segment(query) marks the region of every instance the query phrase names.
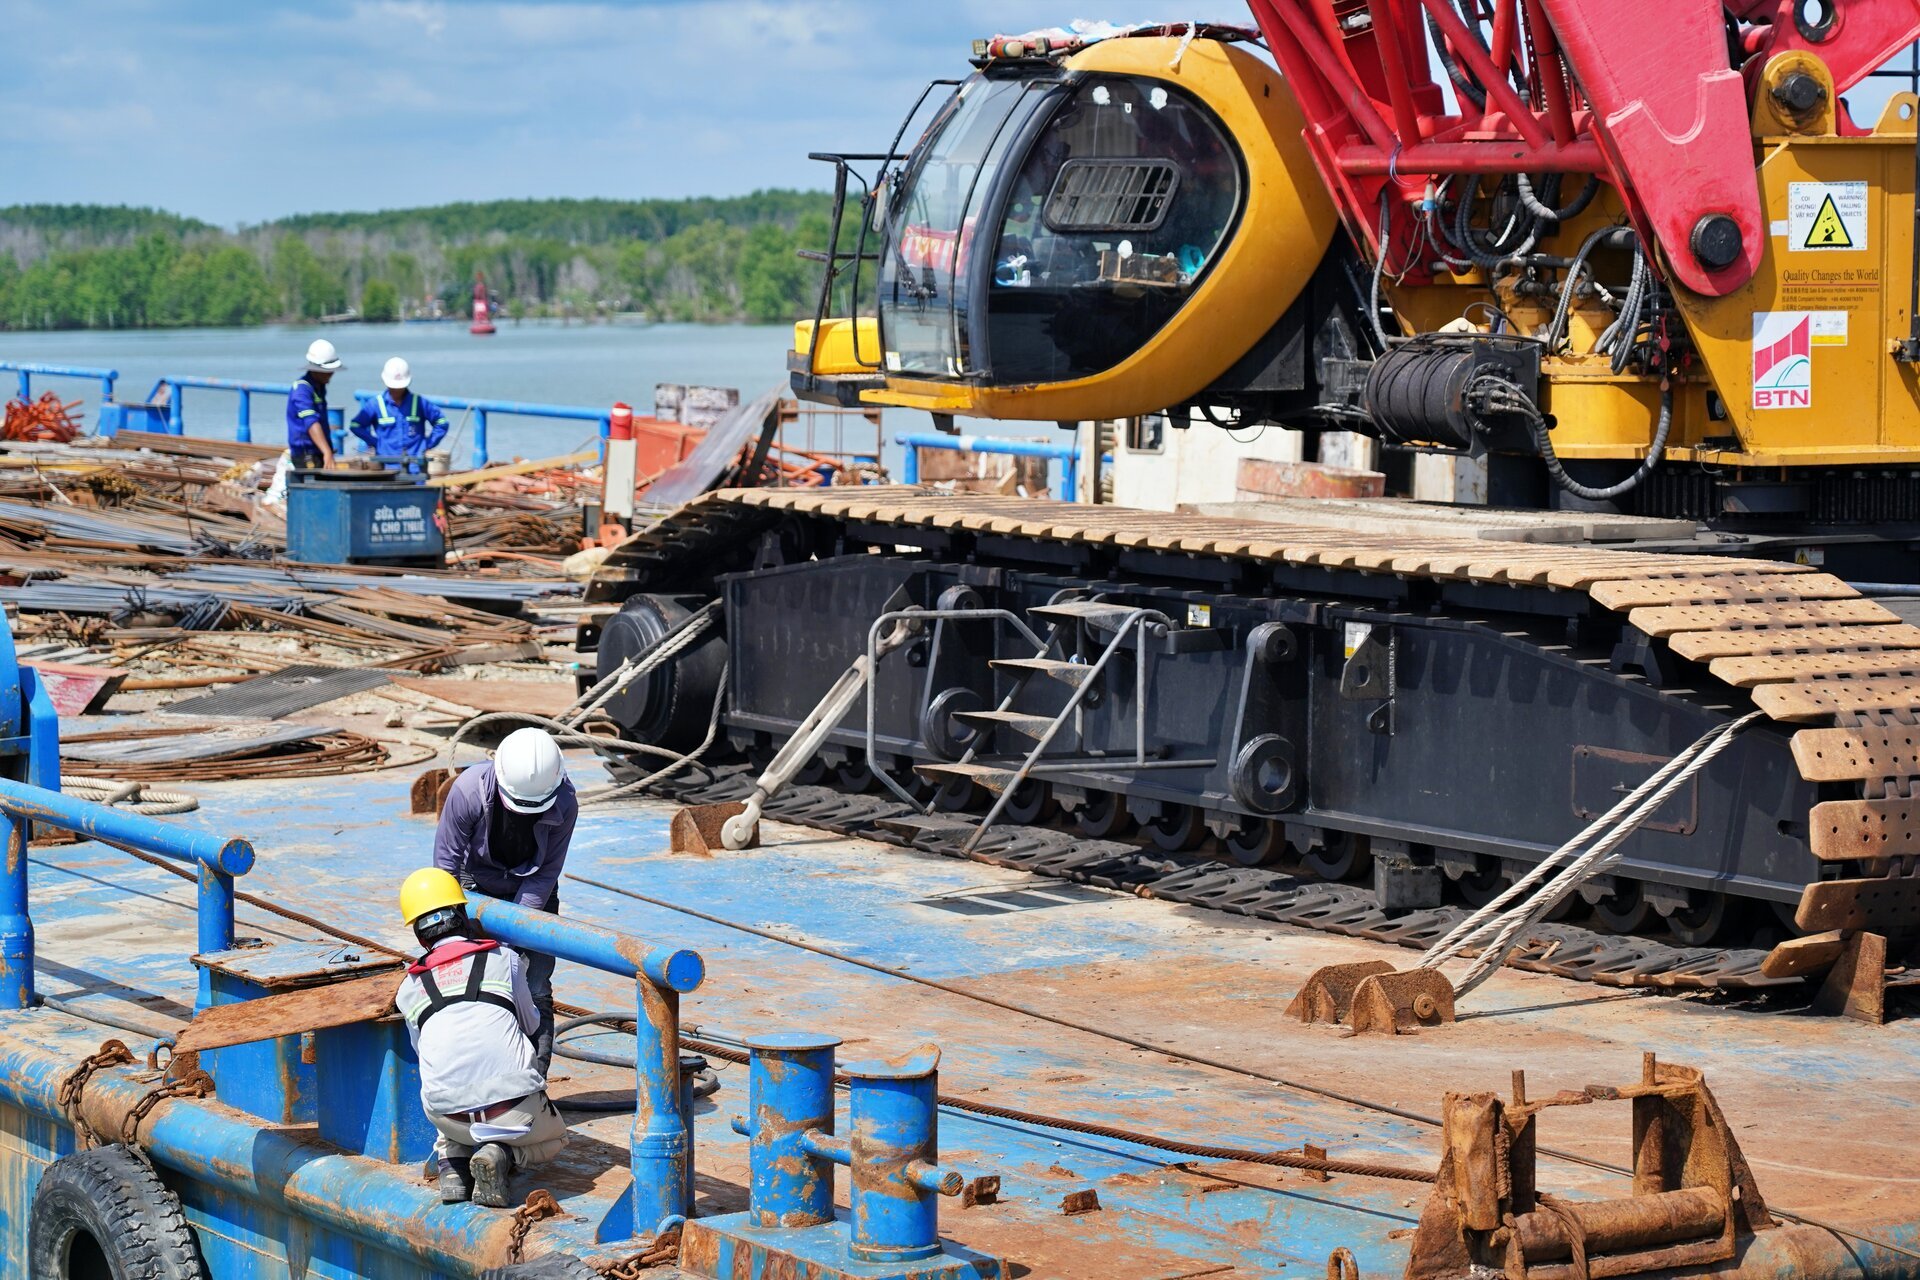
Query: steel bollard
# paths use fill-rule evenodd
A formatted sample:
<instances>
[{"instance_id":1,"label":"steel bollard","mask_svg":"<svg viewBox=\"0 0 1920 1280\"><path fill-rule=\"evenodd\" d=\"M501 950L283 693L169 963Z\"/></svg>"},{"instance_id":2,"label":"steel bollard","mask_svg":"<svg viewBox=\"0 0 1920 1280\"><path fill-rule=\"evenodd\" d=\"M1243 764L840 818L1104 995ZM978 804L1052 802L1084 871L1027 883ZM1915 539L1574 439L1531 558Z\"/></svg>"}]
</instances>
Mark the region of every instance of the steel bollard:
<instances>
[{"instance_id":1,"label":"steel bollard","mask_svg":"<svg viewBox=\"0 0 1920 1280\"><path fill-rule=\"evenodd\" d=\"M964 1181L957 1170L942 1170L937 1164L937 1068L941 1053L935 1046L925 1045L896 1059L850 1064L845 1070L851 1081L850 1113L852 1258L865 1263L919 1260L940 1253L937 1195L958 1195Z\"/></svg>"},{"instance_id":2,"label":"steel bollard","mask_svg":"<svg viewBox=\"0 0 1920 1280\"><path fill-rule=\"evenodd\" d=\"M834 1139L834 1057L839 1038L801 1034L780 1034L749 1039L748 1118L734 1118L733 1129L750 1138L750 1224L765 1228L809 1227L833 1221L834 1162L844 1162L845 1144Z\"/></svg>"},{"instance_id":3,"label":"steel bollard","mask_svg":"<svg viewBox=\"0 0 1920 1280\"><path fill-rule=\"evenodd\" d=\"M687 1152L683 1201L683 1217L694 1218L695 1190L695 1106L697 1098L695 1090L697 1076L709 1067L707 1059L697 1054L683 1051L679 1056L681 1112L686 1134Z\"/></svg>"}]
</instances>

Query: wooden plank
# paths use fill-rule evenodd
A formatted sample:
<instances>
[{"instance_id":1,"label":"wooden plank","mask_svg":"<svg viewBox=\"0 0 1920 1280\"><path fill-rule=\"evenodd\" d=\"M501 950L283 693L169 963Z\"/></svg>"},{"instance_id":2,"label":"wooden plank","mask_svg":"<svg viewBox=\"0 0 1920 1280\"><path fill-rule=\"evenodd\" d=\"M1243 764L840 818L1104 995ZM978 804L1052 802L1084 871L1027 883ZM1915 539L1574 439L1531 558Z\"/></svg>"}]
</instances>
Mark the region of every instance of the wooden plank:
<instances>
[{"instance_id":1,"label":"wooden plank","mask_svg":"<svg viewBox=\"0 0 1920 1280\"><path fill-rule=\"evenodd\" d=\"M1668 636L1677 632L1718 630L1733 626L1780 626L1825 623L1857 623L1884 624L1900 622L1899 618L1879 604L1864 598L1785 604L1732 604L1682 605L1634 609L1627 615L1632 625L1651 636Z\"/></svg>"},{"instance_id":2,"label":"wooden plank","mask_svg":"<svg viewBox=\"0 0 1920 1280\"><path fill-rule=\"evenodd\" d=\"M1884 675L1920 678L1920 652L1904 649L1743 656L1713 659L1709 668L1715 677L1740 687L1749 687L1770 682L1798 680L1821 676L1850 675Z\"/></svg>"},{"instance_id":3,"label":"wooden plank","mask_svg":"<svg viewBox=\"0 0 1920 1280\"><path fill-rule=\"evenodd\" d=\"M1892 798L1827 801L1813 806L1809 819L1811 851L1816 858L1828 861L1865 858L1887 858L1920 854L1920 799ZM1803 925L1802 929L1836 927L1831 925Z\"/></svg>"},{"instance_id":4,"label":"wooden plank","mask_svg":"<svg viewBox=\"0 0 1920 1280\"><path fill-rule=\"evenodd\" d=\"M1860 593L1829 574L1771 575L1751 575L1727 573L1688 579L1635 579L1594 583L1589 589L1593 599L1607 608L1619 610L1670 604L1693 603L1856 598Z\"/></svg>"},{"instance_id":5,"label":"wooden plank","mask_svg":"<svg viewBox=\"0 0 1920 1280\"><path fill-rule=\"evenodd\" d=\"M1778 944L1762 962L1761 973L1770 978L1790 978L1823 971L1831 967L1839 957L1845 945L1842 930L1832 930L1812 935L1789 939Z\"/></svg>"},{"instance_id":6,"label":"wooden plank","mask_svg":"<svg viewBox=\"0 0 1920 1280\"><path fill-rule=\"evenodd\" d=\"M1796 926L1809 933L1831 930L1869 930L1903 943L1920 933L1920 877L1826 881L1807 885L1796 913Z\"/></svg>"},{"instance_id":7,"label":"wooden plank","mask_svg":"<svg viewBox=\"0 0 1920 1280\"><path fill-rule=\"evenodd\" d=\"M326 984L203 1009L178 1036L173 1051L180 1053L248 1043L379 1018L392 1011L402 973L391 971L353 980Z\"/></svg>"},{"instance_id":8,"label":"wooden plank","mask_svg":"<svg viewBox=\"0 0 1920 1280\"><path fill-rule=\"evenodd\" d=\"M1678 655L1697 661L1753 655L1877 648L1920 649L1920 629L1905 623L1886 625L1818 625L1803 627L1747 627L1673 634L1668 643Z\"/></svg>"},{"instance_id":9,"label":"wooden plank","mask_svg":"<svg viewBox=\"0 0 1920 1280\"><path fill-rule=\"evenodd\" d=\"M1920 705L1920 681L1896 676L1859 676L1801 682L1758 685L1752 692L1755 703L1773 719L1785 721L1806 721L1849 712L1906 710Z\"/></svg>"},{"instance_id":10,"label":"wooden plank","mask_svg":"<svg viewBox=\"0 0 1920 1280\"><path fill-rule=\"evenodd\" d=\"M1810 782L1862 781L1920 776L1920 729L1910 725L1881 728L1862 727L1803 729L1792 735L1791 748L1802 778Z\"/></svg>"},{"instance_id":11,"label":"wooden plank","mask_svg":"<svg viewBox=\"0 0 1920 1280\"><path fill-rule=\"evenodd\" d=\"M538 471L566 469L598 462L599 454L597 449L556 456L431 477L426 482L429 487L463 487L495 479L527 474Z\"/></svg>"}]
</instances>

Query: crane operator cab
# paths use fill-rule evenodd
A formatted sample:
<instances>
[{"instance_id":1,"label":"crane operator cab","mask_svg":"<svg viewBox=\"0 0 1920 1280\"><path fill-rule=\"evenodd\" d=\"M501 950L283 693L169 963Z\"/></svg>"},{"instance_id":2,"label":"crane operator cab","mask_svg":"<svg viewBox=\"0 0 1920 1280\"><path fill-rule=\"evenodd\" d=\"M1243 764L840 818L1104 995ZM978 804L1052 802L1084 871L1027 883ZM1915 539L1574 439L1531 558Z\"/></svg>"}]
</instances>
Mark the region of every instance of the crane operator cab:
<instances>
[{"instance_id":1,"label":"crane operator cab","mask_svg":"<svg viewBox=\"0 0 1920 1280\"><path fill-rule=\"evenodd\" d=\"M1190 38L1133 34L1062 51L978 49L977 72L955 85L907 156L836 156L840 193L827 283L817 318L798 325L791 369L796 392L810 400L923 408L940 415L1072 420L1118 416L1190 401L1253 351L1263 372L1306 391L1297 298L1308 295L1337 223L1303 142L1298 111L1273 68L1231 43L1239 29L1202 27ZM828 298L852 304L853 317L827 317ZM849 179L860 185L858 215L847 200ZM879 165L877 180L854 171L862 161Z\"/></svg>"}]
</instances>

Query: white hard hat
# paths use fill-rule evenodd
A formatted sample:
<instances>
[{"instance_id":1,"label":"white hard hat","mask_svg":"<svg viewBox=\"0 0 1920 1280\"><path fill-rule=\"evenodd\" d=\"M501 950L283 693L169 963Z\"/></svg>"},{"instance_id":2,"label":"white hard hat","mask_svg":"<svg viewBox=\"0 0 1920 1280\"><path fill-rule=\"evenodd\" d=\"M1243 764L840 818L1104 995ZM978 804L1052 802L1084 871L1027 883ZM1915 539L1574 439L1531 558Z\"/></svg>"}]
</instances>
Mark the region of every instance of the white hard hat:
<instances>
[{"instance_id":1,"label":"white hard hat","mask_svg":"<svg viewBox=\"0 0 1920 1280\"><path fill-rule=\"evenodd\" d=\"M306 364L309 371L331 372L340 370L345 366L333 343L324 339L316 339L309 346L306 353Z\"/></svg>"},{"instance_id":2,"label":"white hard hat","mask_svg":"<svg viewBox=\"0 0 1920 1280\"><path fill-rule=\"evenodd\" d=\"M385 361L381 374L383 385L389 389L397 391L406 389L411 383L412 377L409 363L405 358L396 356Z\"/></svg>"},{"instance_id":3,"label":"white hard hat","mask_svg":"<svg viewBox=\"0 0 1920 1280\"><path fill-rule=\"evenodd\" d=\"M516 730L503 740L495 755L495 774L500 798L508 808L521 813L542 813L551 807L566 776L560 749L552 736L542 729L529 727Z\"/></svg>"}]
</instances>

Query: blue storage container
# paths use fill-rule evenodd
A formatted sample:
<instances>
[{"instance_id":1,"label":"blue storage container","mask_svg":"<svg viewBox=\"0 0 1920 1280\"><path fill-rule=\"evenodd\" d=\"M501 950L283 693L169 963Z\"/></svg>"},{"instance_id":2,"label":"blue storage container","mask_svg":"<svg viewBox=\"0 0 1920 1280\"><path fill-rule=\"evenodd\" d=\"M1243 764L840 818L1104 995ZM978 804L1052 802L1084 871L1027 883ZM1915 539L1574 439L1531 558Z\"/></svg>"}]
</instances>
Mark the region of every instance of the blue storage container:
<instances>
[{"instance_id":1,"label":"blue storage container","mask_svg":"<svg viewBox=\"0 0 1920 1280\"><path fill-rule=\"evenodd\" d=\"M441 490L423 485L417 478L347 479L339 472L293 473L287 495L288 555L295 561L314 564L443 564L445 547L445 520Z\"/></svg>"}]
</instances>

